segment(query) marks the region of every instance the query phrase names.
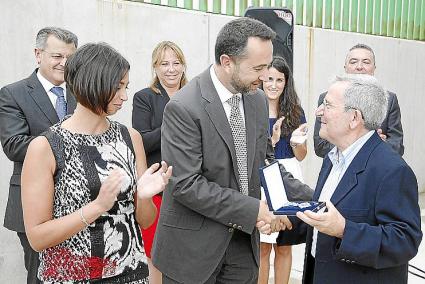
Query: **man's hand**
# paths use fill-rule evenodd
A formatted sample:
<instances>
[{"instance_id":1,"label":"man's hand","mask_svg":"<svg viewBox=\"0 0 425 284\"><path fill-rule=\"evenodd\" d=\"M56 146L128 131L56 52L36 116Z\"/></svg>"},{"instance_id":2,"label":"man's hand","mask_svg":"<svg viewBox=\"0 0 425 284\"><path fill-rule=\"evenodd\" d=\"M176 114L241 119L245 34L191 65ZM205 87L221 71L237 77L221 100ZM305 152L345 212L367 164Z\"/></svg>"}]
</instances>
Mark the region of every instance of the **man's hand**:
<instances>
[{"instance_id":1,"label":"man's hand","mask_svg":"<svg viewBox=\"0 0 425 284\"><path fill-rule=\"evenodd\" d=\"M264 201L260 201L260 207L256 225L260 232L264 234L270 234L274 232L278 232L282 230L287 230L285 229L292 230L292 224L286 216L276 216L268 210L268 207Z\"/></svg>"},{"instance_id":2,"label":"man's hand","mask_svg":"<svg viewBox=\"0 0 425 284\"><path fill-rule=\"evenodd\" d=\"M281 226L280 230L292 230L292 224L288 218L287 216L283 215L282 216L278 216L278 218L280 222L280 228Z\"/></svg>"},{"instance_id":3,"label":"man's hand","mask_svg":"<svg viewBox=\"0 0 425 284\"><path fill-rule=\"evenodd\" d=\"M275 222L276 216L272 213L269 210L267 204L263 201L259 201L260 203L259 209L256 226L262 234L271 234L272 230L271 225L272 222Z\"/></svg>"},{"instance_id":4,"label":"man's hand","mask_svg":"<svg viewBox=\"0 0 425 284\"><path fill-rule=\"evenodd\" d=\"M260 233L270 235L272 232L270 224L267 224L263 221L257 221L256 226L260 232Z\"/></svg>"},{"instance_id":5,"label":"man's hand","mask_svg":"<svg viewBox=\"0 0 425 284\"><path fill-rule=\"evenodd\" d=\"M316 213L309 210L302 212L297 212L297 217L309 225L314 227L320 232L335 237L342 238L345 228L345 219L330 201L327 201L326 204L328 211L323 213Z\"/></svg>"},{"instance_id":6,"label":"man's hand","mask_svg":"<svg viewBox=\"0 0 425 284\"><path fill-rule=\"evenodd\" d=\"M377 129L377 132L381 139L385 142L387 138L387 137L384 133L383 135L382 129L378 128L380 129Z\"/></svg>"},{"instance_id":7,"label":"man's hand","mask_svg":"<svg viewBox=\"0 0 425 284\"><path fill-rule=\"evenodd\" d=\"M286 216L282 215L283 216L276 216L276 219L272 221L273 222L270 225L272 234L274 232L278 232L284 230L290 230L292 229L292 225L288 218Z\"/></svg>"}]
</instances>

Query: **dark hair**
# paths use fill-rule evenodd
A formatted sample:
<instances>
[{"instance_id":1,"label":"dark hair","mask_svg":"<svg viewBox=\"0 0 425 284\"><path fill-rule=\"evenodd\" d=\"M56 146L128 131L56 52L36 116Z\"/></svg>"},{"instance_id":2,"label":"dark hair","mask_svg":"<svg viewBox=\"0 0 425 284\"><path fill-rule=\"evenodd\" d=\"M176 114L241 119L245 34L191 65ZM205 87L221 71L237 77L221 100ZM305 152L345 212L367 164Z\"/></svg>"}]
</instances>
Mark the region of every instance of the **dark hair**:
<instances>
[{"instance_id":1,"label":"dark hair","mask_svg":"<svg viewBox=\"0 0 425 284\"><path fill-rule=\"evenodd\" d=\"M39 49L45 49L47 40L50 35L54 36L58 39L68 44L74 44L75 48L79 47L78 46L78 40L77 36L73 33L67 30L61 28L55 27L45 27L38 32L36 38L36 48Z\"/></svg>"},{"instance_id":2,"label":"dark hair","mask_svg":"<svg viewBox=\"0 0 425 284\"><path fill-rule=\"evenodd\" d=\"M253 37L258 37L264 40L273 40L275 37L275 32L267 26L259 21L248 17L242 17L231 21L222 28L218 34L215 46L215 60L217 64L220 64L220 56L224 54L234 57L241 57L245 54L248 38Z\"/></svg>"},{"instance_id":3,"label":"dark hair","mask_svg":"<svg viewBox=\"0 0 425 284\"><path fill-rule=\"evenodd\" d=\"M349 53L350 52L355 49L364 49L370 51L372 55L374 65L375 63L375 55L373 49L369 46L365 44L359 43L355 45L349 49Z\"/></svg>"},{"instance_id":4,"label":"dark hair","mask_svg":"<svg viewBox=\"0 0 425 284\"><path fill-rule=\"evenodd\" d=\"M64 76L67 86L71 92L76 98L77 102L88 108L96 114L107 113L107 107L115 95L119 87L120 82L130 68L129 62L124 57L108 44L104 43L88 43L79 48L66 62Z\"/></svg>"},{"instance_id":5,"label":"dark hair","mask_svg":"<svg viewBox=\"0 0 425 284\"><path fill-rule=\"evenodd\" d=\"M284 116L285 118L282 124L282 130L281 132L283 136L287 136L295 130L301 123L302 110L299 98L295 90L294 82L291 70L284 58L277 56L275 56L270 64L268 68L274 68L285 76L285 86L283 91L279 98L279 103L278 118Z\"/></svg>"}]
</instances>

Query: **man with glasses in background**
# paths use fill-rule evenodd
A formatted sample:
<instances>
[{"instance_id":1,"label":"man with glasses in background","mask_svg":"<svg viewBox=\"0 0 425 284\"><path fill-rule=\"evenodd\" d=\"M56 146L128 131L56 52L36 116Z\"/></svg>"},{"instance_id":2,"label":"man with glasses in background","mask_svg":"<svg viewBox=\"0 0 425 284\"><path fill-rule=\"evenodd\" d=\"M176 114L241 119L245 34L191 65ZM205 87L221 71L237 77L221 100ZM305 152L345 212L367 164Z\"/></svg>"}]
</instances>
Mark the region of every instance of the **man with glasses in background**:
<instances>
[{"instance_id":1,"label":"man with glasses in background","mask_svg":"<svg viewBox=\"0 0 425 284\"><path fill-rule=\"evenodd\" d=\"M395 152L402 156L404 152L403 137L403 131L401 121L401 113L396 94L388 91L388 109L384 120L377 131L383 141L387 142ZM375 55L371 47L364 44L355 44L349 51L346 57L344 67L346 74L367 74L373 76L376 68L375 61ZM316 119L314 130L314 147L316 155L323 158L335 146L319 136L320 126L320 122ZM319 95L318 105L321 105L326 94L326 92Z\"/></svg>"},{"instance_id":2,"label":"man with glasses in background","mask_svg":"<svg viewBox=\"0 0 425 284\"><path fill-rule=\"evenodd\" d=\"M10 180L9 195L5 214L4 225L9 230L16 231L24 251L25 266L28 272L27 283L40 283L37 277L37 273L39 262L38 253L31 248L25 233L21 200L21 170L28 146L32 139L39 135L66 115L74 111L76 104L75 98L66 89L64 78L64 68L67 58L74 53L78 45L77 36L71 32L57 27L46 27L39 31L36 38L35 57L39 67L27 78L3 87L0 91L0 138L5 155L14 163L13 173Z\"/></svg>"}]
</instances>

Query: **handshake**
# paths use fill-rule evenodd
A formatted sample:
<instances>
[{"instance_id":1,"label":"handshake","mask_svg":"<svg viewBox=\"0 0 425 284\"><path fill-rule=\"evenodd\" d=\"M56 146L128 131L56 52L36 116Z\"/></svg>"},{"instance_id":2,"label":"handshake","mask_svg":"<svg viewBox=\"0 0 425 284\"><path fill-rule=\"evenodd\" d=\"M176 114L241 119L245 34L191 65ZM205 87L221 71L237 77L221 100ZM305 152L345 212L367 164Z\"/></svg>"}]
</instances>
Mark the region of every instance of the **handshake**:
<instances>
[{"instance_id":1,"label":"handshake","mask_svg":"<svg viewBox=\"0 0 425 284\"><path fill-rule=\"evenodd\" d=\"M269 234L283 230L292 230L292 225L288 218L283 215L277 216L270 212L267 205L264 201L260 201L259 211L258 214L256 226L261 233L265 234Z\"/></svg>"}]
</instances>

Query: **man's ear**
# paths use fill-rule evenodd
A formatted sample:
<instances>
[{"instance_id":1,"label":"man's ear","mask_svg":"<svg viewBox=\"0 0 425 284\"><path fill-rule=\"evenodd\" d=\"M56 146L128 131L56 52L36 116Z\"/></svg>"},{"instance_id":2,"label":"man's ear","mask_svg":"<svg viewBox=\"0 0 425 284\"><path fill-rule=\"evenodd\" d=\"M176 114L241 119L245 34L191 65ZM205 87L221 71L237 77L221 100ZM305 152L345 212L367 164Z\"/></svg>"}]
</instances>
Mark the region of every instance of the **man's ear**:
<instances>
[{"instance_id":1,"label":"man's ear","mask_svg":"<svg viewBox=\"0 0 425 284\"><path fill-rule=\"evenodd\" d=\"M350 122L350 127L353 129L357 128L360 125L364 125L364 121L363 116L360 110L354 109L353 112L353 117L351 121Z\"/></svg>"},{"instance_id":2,"label":"man's ear","mask_svg":"<svg viewBox=\"0 0 425 284\"><path fill-rule=\"evenodd\" d=\"M40 64L41 60L41 56L42 50L37 48L36 49L35 47L34 52L36 59L37 64Z\"/></svg>"},{"instance_id":3,"label":"man's ear","mask_svg":"<svg viewBox=\"0 0 425 284\"><path fill-rule=\"evenodd\" d=\"M226 69L231 67L233 63L233 61L230 56L229 56L225 54L224 54L220 56L220 63L222 67Z\"/></svg>"}]
</instances>

